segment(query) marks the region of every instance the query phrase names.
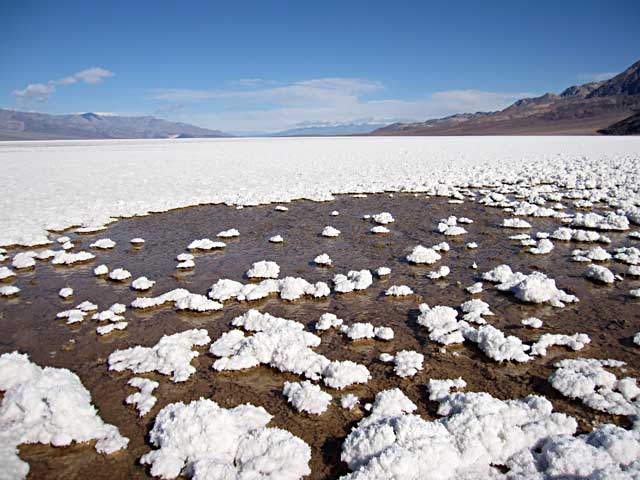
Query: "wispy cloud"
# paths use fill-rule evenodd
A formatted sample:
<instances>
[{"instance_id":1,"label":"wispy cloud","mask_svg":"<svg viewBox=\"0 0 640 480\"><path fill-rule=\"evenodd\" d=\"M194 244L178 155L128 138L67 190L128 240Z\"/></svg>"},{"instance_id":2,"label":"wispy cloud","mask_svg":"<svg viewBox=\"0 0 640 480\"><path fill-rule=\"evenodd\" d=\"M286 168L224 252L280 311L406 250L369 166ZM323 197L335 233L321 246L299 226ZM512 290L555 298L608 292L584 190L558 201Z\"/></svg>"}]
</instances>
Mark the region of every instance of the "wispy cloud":
<instances>
[{"instance_id":1,"label":"wispy cloud","mask_svg":"<svg viewBox=\"0 0 640 480\"><path fill-rule=\"evenodd\" d=\"M583 73L578 75L578 80L585 82L596 82L606 80L615 76L620 72L601 72L599 73Z\"/></svg>"},{"instance_id":2,"label":"wispy cloud","mask_svg":"<svg viewBox=\"0 0 640 480\"><path fill-rule=\"evenodd\" d=\"M362 118L371 123L389 123L397 121L409 121L424 120L456 113L494 110L503 108L518 99L533 94L526 92L491 92L476 90L453 90L436 92L419 98L410 100L384 97L384 87L380 82L359 78L332 77L307 80L267 87L264 81L244 82L243 88L238 87L223 90L161 89L152 91L151 97L157 101L186 104L196 102L209 106L212 112L206 114L181 112L178 119L233 132L265 132L288 129L300 124L347 123L362 123Z\"/></svg>"},{"instance_id":3,"label":"wispy cloud","mask_svg":"<svg viewBox=\"0 0 640 480\"><path fill-rule=\"evenodd\" d=\"M16 90L12 92L18 101L25 102L46 102L52 94L56 92L56 87L70 85L77 83L96 84L100 83L106 78L112 77L116 74L108 70L100 67L93 67L75 73L58 80L51 80L46 83L42 83L28 84L25 88Z\"/></svg>"}]
</instances>

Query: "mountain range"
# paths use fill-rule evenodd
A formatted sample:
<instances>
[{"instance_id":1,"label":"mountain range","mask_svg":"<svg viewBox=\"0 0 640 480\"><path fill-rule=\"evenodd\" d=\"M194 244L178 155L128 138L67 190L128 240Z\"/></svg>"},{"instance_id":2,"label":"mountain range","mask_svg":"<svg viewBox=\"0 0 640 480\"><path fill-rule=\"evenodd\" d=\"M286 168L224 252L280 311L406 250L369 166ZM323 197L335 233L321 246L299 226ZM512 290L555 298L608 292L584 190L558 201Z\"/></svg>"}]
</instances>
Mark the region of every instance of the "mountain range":
<instances>
[{"instance_id":1,"label":"mountain range","mask_svg":"<svg viewBox=\"0 0 640 480\"><path fill-rule=\"evenodd\" d=\"M594 134L598 133L611 134L639 134L640 130L637 114L640 110L640 60L623 72L608 80L569 87L559 94L549 93L533 98L525 98L517 101L503 110L492 112L482 112L458 114L442 118L413 123L396 123L373 131L370 135L551 135ZM631 119L636 114L635 122Z\"/></svg>"},{"instance_id":2,"label":"mountain range","mask_svg":"<svg viewBox=\"0 0 640 480\"><path fill-rule=\"evenodd\" d=\"M124 138L147 139L160 138L227 137L231 136L222 132L198 127L188 124L167 121L150 116L132 117L91 113L63 115L56 115L0 109L0 140L37 140L60 139L113 139Z\"/></svg>"}]
</instances>

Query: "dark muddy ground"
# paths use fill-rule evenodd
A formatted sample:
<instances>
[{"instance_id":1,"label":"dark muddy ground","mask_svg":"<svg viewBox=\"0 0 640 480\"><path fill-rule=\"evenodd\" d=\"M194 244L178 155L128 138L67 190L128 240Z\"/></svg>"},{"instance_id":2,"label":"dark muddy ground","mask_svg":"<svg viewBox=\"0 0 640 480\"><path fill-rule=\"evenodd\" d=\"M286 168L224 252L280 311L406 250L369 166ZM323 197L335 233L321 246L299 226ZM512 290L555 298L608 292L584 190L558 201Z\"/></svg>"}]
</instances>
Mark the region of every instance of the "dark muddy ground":
<instances>
[{"instance_id":1,"label":"dark muddy ground","mask_svg":"<svg viewBox=\"0 0 640 480\"><path fill-rule=\"evenodd\" d=\"M193 328L206 328L213 340L229 329L231 320L251 307L301 322L311 329L321 314L329 311L348 322L364 321L393 327L396 335L394 341L351 341L336 331L324 332L318 351L333 359L349 359L367 365L374 378L367 384L330 392L336 400L345 393L355 393L365 404L380 390L399 386L417 405L424 418L438 418L424 386L430 378L463 377L468 383L467 391L486 391L499 398L520 398L532 393L546 395L558 410L576 417L584 431L603 421L624 424L625 420L596 412L560 396L546 381L557 359L571 357L615 358L629 363L625 375L639 375L638 348L630 340L640 328L639 301L628 297L630 288L640 288L640 281L630 276L612 286L599 286L583 278L585 264L569 262L571 250L590 245L555 241L555 250L549 255L536 256L525 253L518 243L507 238L518 231L498 227L506 213L466 201L463 205L448 204L446 199L398 194L356 198L341 196L327 203L300 201L288 205L289 212L276 212L273 205L241 209L225 206L202 206L118 221L105 231L90 235L69 234L79 249L87 249L95 239L109 237L118 243L112 251L95 251L97 258L83 265L59 268L40 261L34 270L19 272L15 284L23 290L16 298L0 299L0 353L16 350L27 353L41 366L65 367L77 373L88 390L103 419L119 427L130 440L129 448L108 457L97 454L89 443L59 449L42 445L21 445L19 455L31 465L30 478L149 478L148 470L136 461L150 448L145 439L159 410L170 402L210 398L227 408L246 402L265 407L274 417L270 426L280 426L305 440L312 447L311 479L330 479L348 472L339 459L343 439L364 413L362 409L345 410L334 404L320 417L294 412L281 393L284 380L295 381L302 378L263 367L240 372L217 373L210 368L215 359L203 349L193 364L198 370L187 382L174 384L162 375L143 375L160 382L157 405L143 420L123 399L135 391L125 384L134 374L109 372L106 360L111 351L135 345L153 346L162 336ZM522 304L485 283L485 292L475 296L489 303L496 314L488 322L524 340L534 340L543 333L588 333L593 342L579 353L552 346L547 356L525 364L496 364L470 344L447 347L446 352L426 338L426 330L416 324L419 304L456 306L472 297L463 289L478 280L481 273L503 263L526 273L539 269L556 279L558 286L579 297L581 302L562 308ZM115 302L128 304L138 295L156 295L177 287L203 294L219 278L241 279L253 262L270 259L281 265L281 276L300 276L310 281L330 281L334 274L356 269L390 266L392 274L363 292L286 303L275 297L248 304L229 301L221 312L201 315L175 312L171 305L147 312L127 311L128 329L99 338L95 331L96 323L88 318L76 327L55 319L55 314L88 299L105 309ZM178 272L175 259L193 239L208 237L214 239L219 230L239 228L241 237L227 240L224 251L197 254L195 270ZM402 379L394 375L392 367L377 360L379 353L413 349L425 354L425 369L413 378ZM158 282L148 294L135 293L128 283L117 283L95 277L91 270L101 263L130 270L134 278L144 275ZM430 246L445 240L452 248L435 267L413 267L403 259L417 243ZM471 217L475 222L462 237L445 237L436 231L438 220L451 215ZM369 234L373 223L362 219L363 214L390 211L395 218L388 235ZM388 286L408 284L417 295L400 299L384 298ZM557 220L526 218L535 227L527 232L551 231L561 225ZM425 278L425 273L440 265L448 265L453 272L439 282ZM540 330L524 328L519 320L534 315L546 322ZM638 244L622 233L612 233L613 244L604 248ZM311 260L320 253L329 253L334 267L316 267ZM329 239L318 235L326 224L343 231L339 238ZM56 293L64 286L74 287L74 296L65 302ZM141 248L131 247L128 240L140 236L148 242ZM627 266L609 261L611 270L624 275ZM268 238L279 233L285 238L285 244L269 244ZM466 242L478 242L477 250L465 249ZM341 213L336 218L329 215L335 209Z\"/></svg>"}]
</instances>

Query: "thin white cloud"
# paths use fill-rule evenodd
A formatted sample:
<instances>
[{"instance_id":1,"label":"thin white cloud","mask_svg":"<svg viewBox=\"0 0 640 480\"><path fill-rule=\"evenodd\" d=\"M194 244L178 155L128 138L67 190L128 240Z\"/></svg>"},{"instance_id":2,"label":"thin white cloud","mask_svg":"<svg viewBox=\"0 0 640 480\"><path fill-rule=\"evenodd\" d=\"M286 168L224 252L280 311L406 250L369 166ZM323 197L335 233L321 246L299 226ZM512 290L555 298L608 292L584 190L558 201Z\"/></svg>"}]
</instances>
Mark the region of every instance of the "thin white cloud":
<instances>
[{"instance_id":1,"label":"thin white cloud","mask_svg":"<svg viewBox=\"0 0 640 480\"><path fill-rule=\"evenodd\" d=\"M597 82L610 79L618 74L620 72L601 72L599 73L585 73L577 75L580 81L587 82Z\"/></svg>"},{"instance_id":2,"label":"thin white cloud","mask_svg":"<svg viewBox=\"0 0 640 480\"><path fill-rule=\"evenodd\" d=\"M12 92L16 99L23 102L46 102L52 94L55 93L57 86L62 86L71 85L80 82L90 84L95 84L100 83L106 78L112 77L116 74L108 70L100 67L93 67L73 74L58 80L49 80L46 84L42 83L30 84L23 89L15 90Z\"/></svg>"},{"instance_id":3,"label":"thin white cloud","mask_svg":"<svg viewBox=\"0 0 640 480\"><path fill-rule=\"evenodd\" d=\"M183 111L177 116L180 120L232 132L270 132L288 129L303 124L334 124L361 123L364 118L370 123L391 123L397 121L419 121L464 112L487 111L504 108L517 99L533 95L527 92L489 92L477 90L453 90L437 92L421 98L410 100L390 98L371 98L381 96L384 89L382 83L365 79L332 77L300 81L274 87L246 89L207 90L174 89L153 91L152 99L168 102L208 102L214 112L203 114L190 114Z\"/></svg>"}]
</instances>

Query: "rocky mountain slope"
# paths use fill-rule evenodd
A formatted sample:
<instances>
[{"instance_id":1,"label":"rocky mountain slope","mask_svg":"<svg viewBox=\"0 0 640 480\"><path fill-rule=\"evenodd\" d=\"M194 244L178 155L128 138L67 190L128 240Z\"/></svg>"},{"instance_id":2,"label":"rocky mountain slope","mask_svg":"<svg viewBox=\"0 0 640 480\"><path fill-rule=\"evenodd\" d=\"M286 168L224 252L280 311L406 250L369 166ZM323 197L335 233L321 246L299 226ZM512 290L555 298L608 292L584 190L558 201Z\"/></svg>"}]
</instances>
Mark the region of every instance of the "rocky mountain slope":
<instances>
[{"instance_id":1,"label":"rocky mountain slope","mask_svg":"<svg viewBox=\"0 0 640 480\"><path fill-rule=\"evenodd\" d=\"M640 110L640 60L626 70L609 80L568 87L561 94L547 93L539 97L522 99L500 111L462 114L416 123L403 123L393 124L374 131L372 135L519 135L593 134L633 115Z\"/></svg>"},{"instance_id":2,"label":"rocky mountain slope","mask_svg":"<svg viewBox=\"0 0 640 480\"><path fill-rule=\"evenodd\" d=\"M0 109L0 140L33 140L56 139L97 139L160 138L225 137L230 136L220 131L206 129L183 123L170 122L150 116L132 117L105 115L91 113L64 115L53 115L31 112L24 112Z\"/></svg>"}]
</instances>

